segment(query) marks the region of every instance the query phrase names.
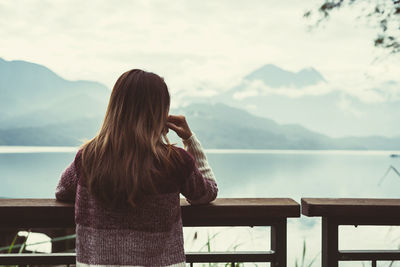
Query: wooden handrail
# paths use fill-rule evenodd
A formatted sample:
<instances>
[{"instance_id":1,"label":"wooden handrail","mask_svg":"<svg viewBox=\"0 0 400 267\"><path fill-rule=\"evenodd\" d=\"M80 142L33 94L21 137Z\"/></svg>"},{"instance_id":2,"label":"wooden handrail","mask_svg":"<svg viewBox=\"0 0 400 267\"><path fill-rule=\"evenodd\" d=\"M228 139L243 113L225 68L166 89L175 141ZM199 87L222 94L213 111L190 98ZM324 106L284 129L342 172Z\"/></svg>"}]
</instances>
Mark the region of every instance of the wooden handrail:
<instances>
[{"instance_id":1,"label":"wooden handrail","mask_svg":"<svg viewBox=\"0 0 400 267\"><path fill-rule=\"evenodd\" d=\"M241 198L239 199L221 198L207 205L189 205L185 200L181 199L182 216L183 226L252 226L263 225L276 219L300 216L300 205L292 199L286 198ZM0 199L0 227L74 227L74 205L70 203L59 202L54 199Z\"/></svg>"},{"instance_id":2,"label":"wooden handrail","mask_svg":"<svg viewBox=\"0 0 400 267\"><path fill-rule=\"evenodd\" d=\"M400 199L382 199L360 198L301 198L302 214L310 217L315 216L352 217L396 217L400 218Z\"/></svg>"},{"instance_id":3,"label":"wooden handrail","mask_svg":"<svg viewBox=\"0 0 400 267\"><path fill-rule=\"evenodd\" d=\"M338 242L339 228L340 225L400 225L400 199L367 199L345 198L302 198L302 214L311 217L322 217L322 267L339 267L339 261L350 261L369 260L372 262L372 266L376 266L378 260L400 260L400 250L395 251L393 250L339 250Z\"/></svg>"},{"instance_id":4,"label":"wooden handrail","mask_svg":"<svg viewBox=\"0 0 400 267\"><path fill-rule=\"evenodd\" d=\"M181 198L182 222L184 226L271 226L271 250L260 252L238 252L208 253L186 253L187 261L191 263L196 262L249 262L262 261L271 262L272 267L286 267L287 245L287 218L300 217L300 205L294 200L287 198L220 198L207 205L191 205ZM74 204L60 202L53 199L0 199L0 228L61 228L74 227ZM0 264L70 264L74 263L75 254L56 254L34 255L0 254Z\"/></svg>"}]
</instances>

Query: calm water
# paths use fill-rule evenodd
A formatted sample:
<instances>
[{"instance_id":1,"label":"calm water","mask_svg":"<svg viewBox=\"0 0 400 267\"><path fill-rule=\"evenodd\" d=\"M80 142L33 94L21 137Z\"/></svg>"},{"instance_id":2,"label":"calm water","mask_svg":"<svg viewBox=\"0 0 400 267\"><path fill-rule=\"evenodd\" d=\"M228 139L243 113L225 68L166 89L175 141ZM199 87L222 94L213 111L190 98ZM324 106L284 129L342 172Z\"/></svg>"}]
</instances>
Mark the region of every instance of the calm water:
<instances>
[{"instance_id":1,"label":"calm water","mask_svg":"<svg viewBox=\"0 0 400 267\"><path fill-rule=\"evenodd\" d=\"M219 184L221 197L291 197L297 200L303 197L400 197L400 178L391 170L381 185L377 184L391 165L400 168L400 159L389 157L394 152L380 151L292 151L264 150L260 151L248 150L208 150L207 155ZM48 148L0 147L0 177L1 181L0 192L0 197L53 197L55 188L61 173L74 159L76 149L72 148Z\"/></svg>"},{"instance_id":2,"label":"calm water","mask_svg":"<svg viewBox=\"0 0 400 267\"><path fill-rule=\"evenodd\" d=\"M386 151L284 151L265 150L261 151L243 150L208 150L207 155L219 184L219 197L291 197L298 201L303 197L367 197L400 198L400 178L391 170L381 185L378 183L391 165L400 169L400 158L390 158L390 154L400 152ZM54 198L54 191L61 173L73 160L76 152L75 148L48 148L0 147L0 196L15 198L33 197L38 198ZM234 235L231 228L219 228L219 230L193 229L186 228L185 233L185 249L197 251L201 249L209 236L218 231L220 239L215 238L213 245L216 250L232 249L233 245L241 241L240 249L267 249L269 245L268 232L265 228L256 228L250 233L248 229L235 230ZM319 266L320 236L320 219L301 218L288 220L288 266L294 265L294 261L301 255L303 239L307 242L307 262L316 255L318 259L314 266ZM372 228L362 227L342 227L339 248L345 249L398 248L400 231L379 227ZM199 238L195 242L190 238L197 230ZM342 263L341 266L361 266L354 263ZM367 241L364 235L368 235Z\"/></svg>"}]
</instances>

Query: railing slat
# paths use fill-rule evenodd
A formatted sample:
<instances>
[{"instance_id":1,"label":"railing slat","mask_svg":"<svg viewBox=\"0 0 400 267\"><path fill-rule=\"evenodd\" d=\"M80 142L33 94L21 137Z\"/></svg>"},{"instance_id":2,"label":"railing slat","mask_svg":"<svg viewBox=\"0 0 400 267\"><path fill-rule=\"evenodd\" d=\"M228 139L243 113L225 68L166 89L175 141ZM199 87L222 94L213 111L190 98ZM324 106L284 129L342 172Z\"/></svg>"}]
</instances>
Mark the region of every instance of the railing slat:
<instances>
[{"instance_id":1,"label":"railing slat","mask_svg":"<svg viewBox=\"0 0 400 267\"><path fill-rule=\"evenodd\" d=\"M55 265L76 264L76 253L53 253L51 254L0 254L0 265Z\"/></svg>"},{"instance_id":2,"label":"railing slat","mask_svg":"<svg viewBox=\"0 0 400 267\"><path fill-rule=\"evenodd\" d=\"M270 262L275 260L275 255L274 251L267 251L257 252L251 251L253 252L206 252L202 253L190 252L186 253L186 260L188 263L195 262L199 263L202 262ZM51 254L0 254L0 265L16 265L35 264L39 265L66 264L75 264L76 260L76 253L53 253Z\"/></svg>"},{"instance_id":3,"label":"railing slat","mask_svg":"<svg viewBox=\"0 0 400 267\"><path fill-rule=\"evenodd\" d=\"M271 249L275 251L276 251L276 259L272 264L271 262L271 267L286 267L287 265L287 261L286 257L287 253L287 222L286 218L281 220L282 221L271 226Z\"/></svg>"},{"instance_id":4,"label":"railing slat","mask_svg":"<svg viewBox=\"0 0 400 267\"><path fill-rule=\"evenodd\" d=\"M338 223L334 220L330 220L324 216L322 219L322 237L323 235L322 242L322 267L338 267Z\"/></svg>"},{"instance_id":5,"label":"railing slat","mask_svg":"<svg viewBox=\"0 0 400 267\"><path fill-rule=\"evenodd\" d=\"M240 252L237 251L233 252L206 252L202 253L192 252L186 252L186 261L189 262L270 262L275 260L275 255L274 251L250 252Z\"/></svg>"},{"instance_id":6,"label":"railing slat","mask_svg":"<svg viewBox=\"0 0 400 267\"><path fill-rule=\"evenodd\" d=\"M385 261L392 260L400 260L400 250L340 250L338 256L340 261L356 261L375 260L380 261L387 260Z\"/></svg>"}]
</instances>

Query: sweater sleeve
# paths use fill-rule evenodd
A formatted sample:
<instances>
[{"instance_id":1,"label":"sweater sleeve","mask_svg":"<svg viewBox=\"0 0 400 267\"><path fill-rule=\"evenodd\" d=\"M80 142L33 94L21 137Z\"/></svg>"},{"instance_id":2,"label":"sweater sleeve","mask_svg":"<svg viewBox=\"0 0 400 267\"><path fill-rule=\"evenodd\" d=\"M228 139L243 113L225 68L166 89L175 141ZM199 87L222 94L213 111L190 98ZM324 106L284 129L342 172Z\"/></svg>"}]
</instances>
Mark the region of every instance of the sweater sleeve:
<instances>
[{"instance_id":1,"label":"sweater sleeve","mask_svg":"<svg viewBox=\"0 0 400 267\"><path fill-rule=\"evenodd\" d=\"M188 177L184 182L181 188L181 193L186 197L187 201L191 204L206 204L216 199L218 191L217 183L216 182L213 171L209 165L205 154L198 139L193 134L191 137L183 141L185 148L193 157L195 162L194 167Z\"/></svg>"},{"instance_id":2,"label":"sweater sleeve","mask_svg":"<svg viewBox=\"0 0 400 267\"><path fill-rule=\"evenodd\" d=\"M66 168L62 174L58 184L56 188L55 195L56 199L60 201L70 202L74 202L75 200L76 193L78 182L78 177L76 165L76 160L78 156L79 155L77 155L74 161Z\"/></svg>"}]
</instances>

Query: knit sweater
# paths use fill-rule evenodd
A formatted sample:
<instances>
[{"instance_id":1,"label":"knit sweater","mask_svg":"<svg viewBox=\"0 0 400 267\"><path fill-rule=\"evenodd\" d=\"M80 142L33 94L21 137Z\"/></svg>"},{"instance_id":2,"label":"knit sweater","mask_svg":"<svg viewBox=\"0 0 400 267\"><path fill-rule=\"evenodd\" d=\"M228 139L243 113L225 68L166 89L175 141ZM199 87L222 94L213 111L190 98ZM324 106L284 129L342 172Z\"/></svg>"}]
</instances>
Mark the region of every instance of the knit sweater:
<instances>
[{"instance_id":1,"label":"knit sweater","mask_svg":"<svg viewBox=\"0 0 400 267\"><path fill-rule=\"evenodd\" d=\"M185 260L180 201L180 192L192 204L207 204L216 198L218 189L214 176L200 143L194 134L188 139L183 141L186 150L178 148L184 162L177 172L171 177L162 177L169 183L163 184L164 192L146 196L135 208L129 207L118 209L107 208L103 205L90 194L86 185L81 180L81 150L77 153L75 159L62 174L55 194L57 200L75 202L76 244L77 266L185 266Z\"/></svg>"}]
</instances>

